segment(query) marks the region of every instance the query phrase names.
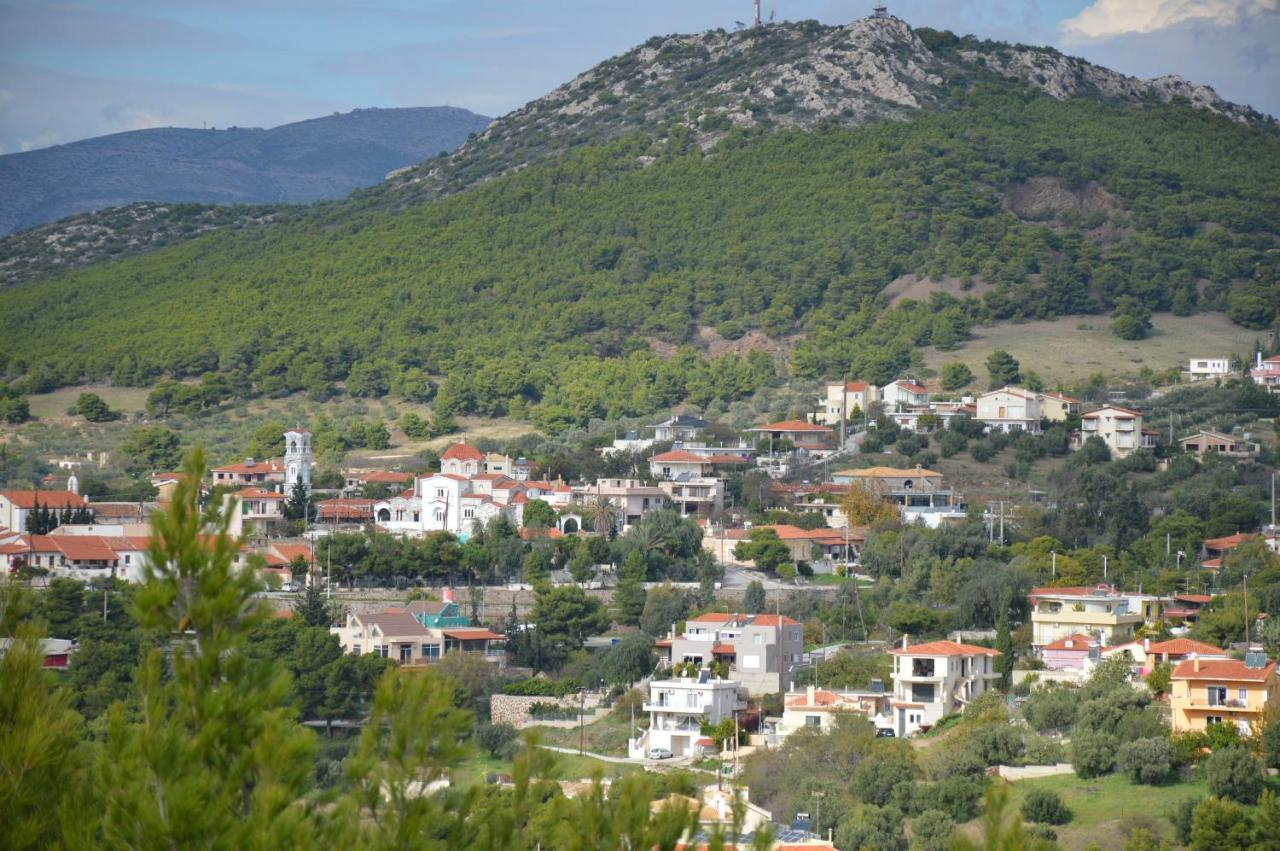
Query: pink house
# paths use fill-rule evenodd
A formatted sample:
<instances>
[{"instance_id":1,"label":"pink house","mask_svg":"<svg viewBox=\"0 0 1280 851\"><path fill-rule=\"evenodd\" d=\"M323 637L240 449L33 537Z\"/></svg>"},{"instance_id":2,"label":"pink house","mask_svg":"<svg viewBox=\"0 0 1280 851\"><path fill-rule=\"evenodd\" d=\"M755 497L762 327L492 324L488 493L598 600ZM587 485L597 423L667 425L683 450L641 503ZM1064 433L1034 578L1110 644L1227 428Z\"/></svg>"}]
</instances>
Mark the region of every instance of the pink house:
<instances>
[{"instance_id":1,"label":"pink house","mask_svg":"<svg viewBox=\"0 0 1280 851\"><path fill-rule=\"evenodd\" d=\"M1041 650L1046 669L1054 671L1083 671L1091 649L1097 648L1101 645L1097 639L1086 634L1076 633L1045 645Z\"/></svg>"},{"instance_id":2,"label":"pink house","mask_svg":"<svg viewBox=\"0 0 1280 851\"><path fill-rule=\"evenodd\" d=\"M1275 356L1263 359L1259 353L1254 367L1249 371L1254 382L1265 387L1272 392L1280 392L1280 356Z\"/></svg>"}]
</instances>

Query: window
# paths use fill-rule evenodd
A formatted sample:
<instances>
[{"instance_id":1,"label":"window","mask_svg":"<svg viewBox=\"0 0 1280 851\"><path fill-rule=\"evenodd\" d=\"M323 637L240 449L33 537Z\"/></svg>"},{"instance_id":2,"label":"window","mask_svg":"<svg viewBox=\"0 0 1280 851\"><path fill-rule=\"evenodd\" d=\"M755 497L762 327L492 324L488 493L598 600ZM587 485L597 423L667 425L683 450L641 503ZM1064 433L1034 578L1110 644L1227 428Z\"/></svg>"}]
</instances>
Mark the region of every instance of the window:
<instances>
[{"instance_id":1,"label":"window","mask_svg":"<svg viewBox=\"0 0 1280 851\"><path fill-rule=\"evenodd\" d=\"M763 645L764 642L764 638L763 634L758 633L753 636L753 643L757 645Z\"/></svg>"},{"instance_id":2,"label":"window","mask_svg":"<svg viewBox=\"0 0 1280 851\"><path fill-rule=\"evenodd\" d=\"M388 649L386 645L374 645L374 652L378 655L384 658L388 658Z\"/></svg>"},{"instance_id":3,"label":"window","mask_svg":"<svg viewBox=\"0 0 1280 851\"><path fill-rule=\"evenodd\" d=\"M413 648L411 644L401 644L399 647L399 660L402 664L410 661L412 657L412 650Z\"/></svg>"},{"instance_id":4,"label":"window","mask_svg":"<svg viewBox=\"0 0 1280 851\"><path fill-rule=\"evenodd\" d=\"M436 498L444 498L445 492L443 488L436 488Z\"/></svg>"},{"instance_id":5,"label":"window","mask_svg":"<svg viewBox=\"0 0 1280 851\"><path fill-rule=\"evenodd\" d=\"M422 644L422 653L425 658L430 659L439 659L441 654L441 648L439 644Z\"/></svg>"},{"instance_id":6,"label":"window","mask_svg":"<svg viewBox=\"0 0 1280 851\"><path fill-rule=\"evenodd\" d=\"M1218 715L1209 715L1211 716L1206 716L1205 721L1206 725L1215 724L1219 724L1223 722L1223 717Z\"/></svg>"},{"instance_id":7,"label":"window","mask_svg":"<svg viewBox=\"0 0 1280 851\"><path fill-rule=\"evenodd\" d=\"M1227 700L1227 691L1226 687L1214 686L1207 687L1207 701L1210 706L1220 706L1225 704Z\"/></svg>"},{"instance_id":8,"label":"window","mask_svg":"<svg viewBox=\"0 0 1280 851\"><path fill-rule=\"evenodd\" d=\"M700 694L696 692L688 692L686 695L686 708L698 708L700 705Z\"/></svg>"},{"instance_id":9,"label":"window","mask_svg":"<svg viewBox=\"0 0 1280 851\"><path fill-rule=\"evenodd\" d=\"M933 658L917 658L912 660L912 676L921 677L933 677L935 667Z\"/></svg>"},{"instance_id":10,"label":"window","mask_svg":"<svg viewBox=\"0 0 1280 851\"><path fill-rule=\"evenodd\" d=\"M352 644L352 655L361 655L361 644Z\"/></svg>"},{"instance_id":11,"label":"window","mask_svg":"<svg viewBox=\"0 0 1280 851\"><path fill-rule=\"evenodd\" d=\"M816 728L821 726L821 717L819 716L810 715L805 717L805 727L812 727Z\"/></svg>"},{"instance_id":12,"label":"window","mask_svg":"<svg viewBox=\"0 0 1280 851\"><path fill-rule=\"evenodd\" d=\"M444 511L438 508L435 512L435 522L443 522L444 518Z\"/></svg>"},{"instance_id":13,"label":"window","mask_svg":"<svg viewBox=\"0 0 1280 851\"><path fill-rule=\"evenodd\" d=\"M1248 690L1245 688L1238 688L1238 695L1237 699L1239 703L1243 705L1247 703L1248 694Z\"/></svg>"},{"instance_id":14,"label":"window","mask_svg":"<svg viewBox=\"0 0 1280 851\"><path fill-rule=\"evenodd\" d=\"M469 519L474 518L474 508L465 508L463 514L464 518Z\"/></svg>"}]
</instances>

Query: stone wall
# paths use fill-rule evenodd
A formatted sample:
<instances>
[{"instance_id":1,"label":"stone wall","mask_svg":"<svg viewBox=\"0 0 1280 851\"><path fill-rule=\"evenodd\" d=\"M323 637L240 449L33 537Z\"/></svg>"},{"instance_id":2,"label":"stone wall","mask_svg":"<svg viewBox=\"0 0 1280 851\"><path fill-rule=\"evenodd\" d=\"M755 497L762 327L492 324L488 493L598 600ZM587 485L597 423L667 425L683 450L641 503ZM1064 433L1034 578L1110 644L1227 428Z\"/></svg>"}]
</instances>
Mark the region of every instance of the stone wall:
<instances>
[{"instance_id":1,"label":"stone wall","mask_svg":"<svg viewBox=\"0 0 1280 851\"><path fill-rule=\"evenodd\" d=\"M559 699L551 696L540 696L495 694L490 697L490 708L491 724L508 723L518 729L538 723L530 717L529 712L532 706L539 703L556 705L568 710L576 711L579 707L579 699L577 694L571 694ZM599 704L601 699L600 695L588 693L582 707L589 716ZM544 725L553 726L577 725L576 721L552 721L540 722Z\"/></svg>"}]
</instances>

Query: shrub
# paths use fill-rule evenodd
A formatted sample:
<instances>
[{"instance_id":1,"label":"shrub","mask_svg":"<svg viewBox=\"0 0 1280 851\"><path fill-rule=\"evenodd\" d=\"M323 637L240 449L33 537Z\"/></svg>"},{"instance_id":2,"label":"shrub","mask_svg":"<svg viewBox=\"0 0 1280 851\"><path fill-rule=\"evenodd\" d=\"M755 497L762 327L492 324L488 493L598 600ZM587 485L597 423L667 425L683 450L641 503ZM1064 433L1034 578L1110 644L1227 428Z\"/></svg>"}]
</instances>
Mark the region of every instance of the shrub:
<instances>
[{"instance_id":1,"label":"shrub","mask_svg":"<svg viewBox=\"0 0 1280 851\"><path fill-rule=\"evenodd\" d=\"M1254 833L1252 821L1247 811L1237 803L1212 797L1207 797L1200 800L1194 811L1190 837L1191 847L1211 851L1257 847L1253 845Z\"/></svg>"},{"instance_id":2,"label":"shrub","mask_svg":"<svg viewBox=\"0 0 1280 851\"><path fill-rule=\"evenodd\" d=\"M1175 832L1175 838L1180 845L1189 845L1191 841L1191 834L1195 809L1202 798L1189 798L1176 805L1167 815L1169 821L1173 824Z\"/></svg>"},{"instance_id":3,"label":"shrub","mask_svg":"<svg viewBox=\"0 0 1280 851\"><path fill-rule=\"evenodd\" d=\"M1110 773L1114 768L1117 743L1113 736L1103 733L1080 733L1073 738L1071 747L1072 763L1078 776L1085 779L1101 776Z\"/></svg>"},{"instance_id":4,"label":"shrub","mask_svg":"<svg viewBox=\"0 0 1280 851\"><path fill-rule=\"evenodd\" d=\"M972 739L975 752L986 766L1005 765L1012 765L1024 751L1022 735L1016 730L1006 724L988 724L973 730Z\"/></svg>"},{"instance_id":5,"label":"shrub","mask_svg":"<svg viewBox=\"0 0 1280 851\"><path fill-rule=\"evenodd\" d=\"M930 784L917 784L914 798L915 810L922 812L934 809L943 812L957 823L968 822L977 816L979 801L986 787L985 777L975 777L955 776Z\"/></svg>"},{"instance_id":6,"label":"shrub","mask_svg":"<svg viewBox=\"0 0 1280 851\"><path fill-rule=\"evenodd\" d=\"M950 838L956 825L945 812L938 810L926 810L911 821L912 840L911 847L913 851L945 851L949 846Z\"/></svg>"},{"instance_id":7,"label":"shrub","mask_svg":"<svg viewBox=\"0 0 1280 851\"><path fill-rule=\"evenodd\" d=\"M1024 716L1032 728L1039 732L1047 732L1065 730L1074 725L1079 701L1079 694L1077 690L1064 687L1047 686L1032 693L1024 707Z\"/></svg>"},{"instance_id":8,"label":"shrub","mask_svg":"<svg viewBox=\"0 0 1280 851\"><path fill-rule=\"evenodd\" d=\"M1167 778L1172 768L1174 757L1174 748L1167 739L1160 737L1136 739L1122 745L1117 754L1116 763L1117 769L1124 773L1135 783L1152 784L1161 782Z\"/></svg>"},{"instance_id":9,"label":"shrub","mask_svg":"<svg viewBox=\"0 0 1280 851\"><path fill-rule=\"evenodd\" d=\"M1280 769L1280 721L1273 720L1263 729L1260 739L1262 756L1266 767Z\"/></svg>"},{"instance_id":10,"label":"shrub","mask_svg":"<svg viewBox=\"0 0 1280 851\"><path fill-rule=\"evenodd\" d=\"M1215 796L1250 805L1257 803L1263 787L1262 765L1247 751L1237 746L1214 752L1204 763L1203 769L1210 793Z\"/></svg>"},{"instance_id":11,"label":"shrub","mask_svg":"<svg viewBox=\"0 0 1280 851\"><path fill-rule=\"evenodd\" d=\"M1050 827L1044 824L1034 824L1024 830L1025 837L1041 840L1050 843L1055 843L1057 840L1057 833Z\"/></svg>"},{"instance_id":12,"label":"shrub","mask_svg":"<svg viewBox=\"0 0 1280 851\"><path fill-rule=\"evenodd\" d=\"M518 733L512 725L504 723L482 725L477 728L475 736L477 746L495 758L509 759L515 748Z\"/></svg>"},{"instance_id":13,"label":"shrub","mask_svg":"<svg viewBox=\"0 0 1280 851\"><path fill-rule=\"evenodd\" d=\"M1021 812L1025 820L1055 825L1067 824L1072 819L1072 813L1062 801L1058 794L1049 790L1038 789L1028 793L1021 806Z\"/></svg>"},{"instance_id":14,"label":"shrub","mask_svg":"<svg viewBox=\"0 0 1280 851\"><path fill-rule=\"evenodd\" d=\"M1025 748L1022 763L1026 765L1053 765L1066 761L1066 752L1064 746L1056 740L1046 736L1028 736L1025 742Z\"/></svg>"}]
</instances>

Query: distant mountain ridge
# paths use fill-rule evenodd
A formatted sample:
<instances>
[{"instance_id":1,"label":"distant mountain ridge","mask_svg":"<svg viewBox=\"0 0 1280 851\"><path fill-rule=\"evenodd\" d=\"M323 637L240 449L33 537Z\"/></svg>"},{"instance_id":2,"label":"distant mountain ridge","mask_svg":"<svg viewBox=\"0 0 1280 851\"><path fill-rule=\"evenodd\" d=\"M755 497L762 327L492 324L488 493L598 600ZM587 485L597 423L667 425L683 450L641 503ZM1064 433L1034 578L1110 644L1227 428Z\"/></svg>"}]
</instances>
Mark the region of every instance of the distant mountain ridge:
<instances>
[{"instance_id":1,"label":"distant mountain ridge","mask_svg":"<svg viewBox=\"0 0 1280 851\"><path fill-rule=\"evenodd\" d=\"M217 204L287 204L341 198L354 189L377 183L392 172L454 148L487 126L491 119L454 106L360 110L264 129L234 128L220 129L155 128L108 135L34 151L0 156L0 234L11 233L77 214L142 202L183 202Z\"/></svg>"}]
</instances>

